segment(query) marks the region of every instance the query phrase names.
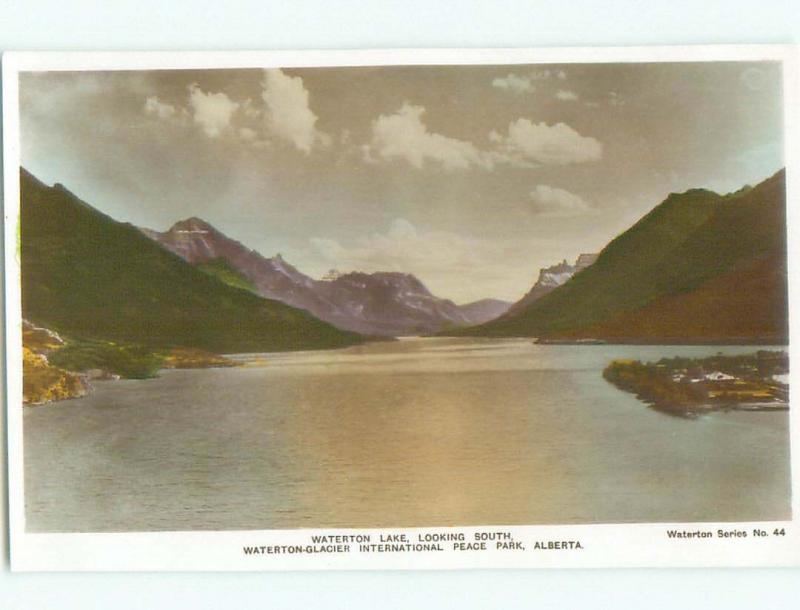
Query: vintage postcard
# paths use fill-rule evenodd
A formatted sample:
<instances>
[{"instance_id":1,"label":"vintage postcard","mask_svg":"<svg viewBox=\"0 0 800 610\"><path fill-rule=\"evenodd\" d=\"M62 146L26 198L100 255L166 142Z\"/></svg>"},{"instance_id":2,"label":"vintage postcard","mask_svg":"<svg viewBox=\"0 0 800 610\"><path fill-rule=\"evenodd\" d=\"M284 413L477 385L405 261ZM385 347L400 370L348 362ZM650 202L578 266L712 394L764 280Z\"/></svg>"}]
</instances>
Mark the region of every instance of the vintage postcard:
<instances>
[{"instance_id":1,"label":"vintage postcard","mask_svg":"<svg viewBox=\"0 0 800 610\"><path fill-rule=\"evenodd\" d=\"M13 53L3 58L6 305L11 558L16 570L237 570L799 565L797 415L790 399L798 247L797 48L778 46L220 53Z\"/></svg>"}]
</instances>

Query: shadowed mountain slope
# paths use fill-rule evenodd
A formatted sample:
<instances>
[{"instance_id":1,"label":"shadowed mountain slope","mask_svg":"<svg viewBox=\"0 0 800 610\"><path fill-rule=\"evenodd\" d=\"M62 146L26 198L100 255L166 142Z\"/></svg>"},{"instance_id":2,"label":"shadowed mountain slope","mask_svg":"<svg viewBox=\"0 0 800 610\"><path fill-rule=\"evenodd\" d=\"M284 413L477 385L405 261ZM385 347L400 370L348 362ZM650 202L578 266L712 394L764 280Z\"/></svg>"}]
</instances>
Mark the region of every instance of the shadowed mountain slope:
<instances>
[{"instance_id":1,"label":"shadowed mountain slope","mask_svg":"<svg viewBox=\"0 0 800 610\"><path fill-rule=\"evenodd\" d=\"M783 170L757 186L724 196L700 188L671 196L608 245L593 264L526 307L481 326L457 330L453 333L487 336L531 336L546 339L580 339L593 338L624 342L783 342L787 340L787 311L785 179Z\"/></svg>"},{"instance_id":2,"label":"shadowed mountain slope","mask_svg":"<svg viewBox=\"0 0 800 610\"><path fill-rule=\"evenodd\" d=\"M194 267L147 238L134 226L116 221L94 209L60 185L47 187L22 168L21 173L21 235L22 303L24 317L71 337L135 342L151 345L196 347L223 352L269 351L339 347L360 342L363 337L337 329L305 312L227 284L217 277L222 271L217 267L212 275Z\"/></svg>"}]
</instances>

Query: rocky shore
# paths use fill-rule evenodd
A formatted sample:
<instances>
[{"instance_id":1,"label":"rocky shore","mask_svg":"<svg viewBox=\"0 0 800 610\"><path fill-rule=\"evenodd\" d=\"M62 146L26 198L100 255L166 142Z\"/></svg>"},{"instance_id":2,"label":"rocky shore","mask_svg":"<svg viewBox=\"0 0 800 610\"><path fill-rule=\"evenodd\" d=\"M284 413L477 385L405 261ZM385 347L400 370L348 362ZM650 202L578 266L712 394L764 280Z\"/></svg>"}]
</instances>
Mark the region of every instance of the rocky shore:
<instances>
[{"instance_id":1,"label":"rocky shore","mask_svg":"<svg viewBox=\"0 0 800 610\"><path fill-rule=\"evenodd\" d=\"M181 347L159 348L99 341L66 340L51 330L37 326L28 321L23 321L23 405L39 405L84 396L92 390L92 382L103 380L113 381L121 378L142 379L156 377L160 369L229 367L240 366L238 362L202 349Z\"/></svg>"}]
</instances>

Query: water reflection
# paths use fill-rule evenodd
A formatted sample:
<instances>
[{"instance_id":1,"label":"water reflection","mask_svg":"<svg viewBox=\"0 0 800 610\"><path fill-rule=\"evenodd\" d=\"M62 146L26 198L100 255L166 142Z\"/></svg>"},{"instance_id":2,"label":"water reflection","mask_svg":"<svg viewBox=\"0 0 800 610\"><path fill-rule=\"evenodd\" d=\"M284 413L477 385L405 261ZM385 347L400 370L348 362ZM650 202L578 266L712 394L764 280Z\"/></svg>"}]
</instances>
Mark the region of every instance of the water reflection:
<instances>
[{"instance_id":1,"label":"water reflection","mask_svg":"<svg viewBox=\"0 0 800 610\"><path fill-rule=\"evenodd\" d=\"M671 355L703 356L721 348L640 346L541 346L524 340L420 339L367 345L341 350L241 357L251 365L234 369L168 371L158 380L105 382L90 397L25 411L26 500L28 527L34 531L95 531L399 526L783 519L789 516L788 418L786 413L715 412L695 420L665 416L602 380L601 369L612 357L654 359ZM726 353L743 353L755 348L733 348Z\"/></svg>"}]
</instances>

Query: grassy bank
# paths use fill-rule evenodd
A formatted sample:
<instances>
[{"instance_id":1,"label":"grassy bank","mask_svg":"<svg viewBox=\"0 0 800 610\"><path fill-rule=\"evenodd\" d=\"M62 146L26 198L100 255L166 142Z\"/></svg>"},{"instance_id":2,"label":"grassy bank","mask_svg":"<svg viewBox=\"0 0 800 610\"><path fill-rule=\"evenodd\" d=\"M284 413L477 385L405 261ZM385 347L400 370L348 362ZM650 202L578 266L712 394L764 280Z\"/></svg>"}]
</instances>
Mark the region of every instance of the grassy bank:
<instances>
[{"instance_id":1,"label":"grassy bank","mask_svg":"<svg viewBox=\"0 0 800 610\"><path fill-rule=\"evenodd\" d=\"M156 377L159 370L166 368L202 368L239 366L236 362L217 354L197 348L173 347L156 347L137 344L95 340L64 338L48 329L40 327L25 321L23 325L23 403L28 404L42 404L86 395L91 389L91 379L144 379Z\"/></svg>"}]
</instances>

